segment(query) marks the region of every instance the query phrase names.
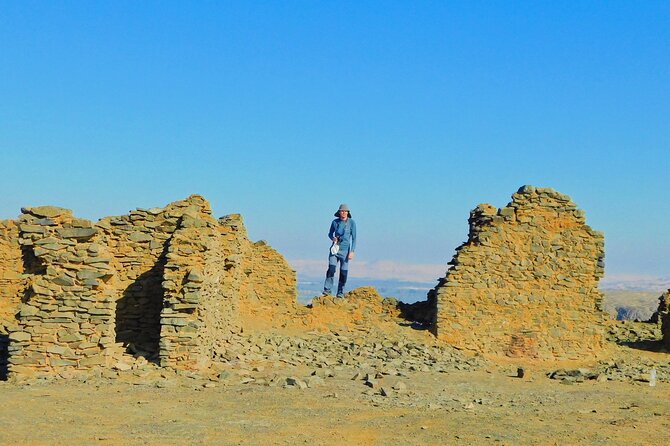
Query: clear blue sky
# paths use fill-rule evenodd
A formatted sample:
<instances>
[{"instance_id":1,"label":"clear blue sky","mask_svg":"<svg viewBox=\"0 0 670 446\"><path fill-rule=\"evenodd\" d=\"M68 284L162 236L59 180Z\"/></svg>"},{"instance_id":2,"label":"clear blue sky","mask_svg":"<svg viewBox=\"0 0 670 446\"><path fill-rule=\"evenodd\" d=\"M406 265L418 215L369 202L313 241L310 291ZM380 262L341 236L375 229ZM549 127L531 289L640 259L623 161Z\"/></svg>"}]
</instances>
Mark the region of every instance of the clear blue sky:
<instances>
[{"instance_id":1,"label":"clear blue sky","mask_svg":"<svg viewBox=\"0 0 670 446\"><path fill-rule=\"evenodd\" d=\"M604 1L320 2L312 1L264 2L0 1L0 218L16 218L22 206L52 204L72 208L78 216L92 219L126 213L133 208L161 206L196 192L210 200L216 215L242 212L253 240L265 239L293 262L310 261L325 265L327 228L339 203L348 202L359 229L358 261L362 264L389 261L402 265L446 265L458 245L466 239L468 211L482 201L503 207L521 184L552 187L571 196L586 213L589 225L606 233L607 274L670 276L670 1Z\"/></svg>"}]
</instances>

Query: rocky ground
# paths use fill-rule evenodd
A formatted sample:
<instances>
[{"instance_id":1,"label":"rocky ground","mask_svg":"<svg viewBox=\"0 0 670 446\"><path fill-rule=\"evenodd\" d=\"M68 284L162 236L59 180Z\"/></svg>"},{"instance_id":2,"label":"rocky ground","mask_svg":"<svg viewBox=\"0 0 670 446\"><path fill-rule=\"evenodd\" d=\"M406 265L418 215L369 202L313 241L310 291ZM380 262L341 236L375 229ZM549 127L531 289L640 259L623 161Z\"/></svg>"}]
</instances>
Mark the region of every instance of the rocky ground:
<instances>
[{"instance_id":1,"label":"rocky ground","mask_svg":"<svg viewBox=\"0 0 670 446\"><path fill-rule=\"evenodd\" d=\"M613 323L610 329L611 349L599 360L558 364L473 356L436 342L427 331L402 319L394 303L363 289L348 299L323 298L315 300L312 308L298 310L299 317L283 318L269 311L264 318L256 314L251 327L218 346L214 367L202 373L182 372L158 368L149 358L129 355L110 369L100 369L90 375L16 379L0 383L0 444L25 445L84 444L108 445L145 444L243 444L264 445L323 444L327 445L462 444L538 445L551 444L662 444L670 437L670 354L661 348L656 325L630 322ZM269 329L271 318L280 329Z\"/></svg>"}]
</instances>

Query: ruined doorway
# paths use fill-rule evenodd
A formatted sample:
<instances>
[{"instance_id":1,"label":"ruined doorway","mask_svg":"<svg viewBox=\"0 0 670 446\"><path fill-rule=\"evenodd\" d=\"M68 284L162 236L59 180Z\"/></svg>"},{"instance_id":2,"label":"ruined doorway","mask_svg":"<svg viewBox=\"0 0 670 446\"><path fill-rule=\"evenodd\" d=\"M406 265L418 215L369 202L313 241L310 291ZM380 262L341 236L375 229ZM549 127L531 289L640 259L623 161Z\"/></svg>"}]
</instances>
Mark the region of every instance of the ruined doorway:
<instances>
[{"instance_id":1,"label":"ruined doorway","mask_svg":"<svg viewBox=\"0 0 670 446\"><path fill-rule=\"evenodd\" d=\"M123 292L122 297L116 302L116 342L122 342L128 353L138 356L142 356L153 363L158 361L159 346L161 329L160 320L164 297L164 291L162 285L165 262L165 256L161 255L151 269L140 274Z\"/></svg>"}]
</instances>

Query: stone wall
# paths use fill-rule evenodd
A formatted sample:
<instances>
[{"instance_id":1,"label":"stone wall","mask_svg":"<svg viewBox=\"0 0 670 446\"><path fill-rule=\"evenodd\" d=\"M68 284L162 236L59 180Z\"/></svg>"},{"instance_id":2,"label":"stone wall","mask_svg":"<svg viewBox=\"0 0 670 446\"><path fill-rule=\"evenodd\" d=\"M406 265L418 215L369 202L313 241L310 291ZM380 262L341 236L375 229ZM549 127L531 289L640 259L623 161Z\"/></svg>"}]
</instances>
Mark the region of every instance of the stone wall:
<instances>
[{"instance_id":1,"label":"stone wall","mask_svg":"<svg viewBox=\"0 0 670 446\"><path fill-rule=\"evenodd\" d=\"M217 320L224 320L226 325L234 331L239 331L240 325L239 313L242 301L248 298L248 287L247 278L252 273L253 253L250 249L250 244L242 216L238 214L230 214L219 219L219 227L221 244L220 249L219 260L215 254L208 264L209 276L222 267L225 274L221 280L221 297L226 300L226 305L230 310L221 315ZM216 265L218 261L220 266ZM288 274L294 276L296 274Z\"/></svg>"},{"instance_id":2,"label":"stone wall","mask_svg":"<svg viewBox=\"0 0 670 446\"><path fill-rule=\"evenodd\" d=\"M11 220L0 221L0 379L5 379L7 374L7 361L9 340L8 336L15 322L15 314L18 310L21 302L22 292L26 286L22 254L19 242L19 231L18 224Z\"/></svg>"},{"instance_id":3,"label":"stone wall","mask_svg":"<svg viewBox=\"0 0 670 446\"><path fill-rule=\"evenodd\" d=\"M257 322L260 318L264 319L271 318L281 325L286 317L295 317L297 305L297 281L295 272L281 254L262 241L252 243L248 237L241 217L238 213L219 219L226 255L225 264L230 273L230 282L224 289L224 295L239 296L232 299L231 303L236 309L234 313L247 321ZM236 290L233 294L228 290Z\"/></svg>"},{"instance_id":4,"label":"stone wall","mask_svg":"<svg viewBox=\"0 0 670 446\"><path fill-rule=\"evenodd\" d=\"M605 342L603 323L607 316L601 309L602 294L597 288L604 271L604 235L586 225L584 212L578 209L569 197L550 189L525 186L512 196L512 202L500 210L488 204L479 205L471 212L469 238L457 251L445 276L432 291L436 307L433 328L438 338L461 348L490 354L548 359L575 359L585 355L598 354Z\"/></svg>"},{"instance_id":5,"label":"stone wall","mask_svg":"<svg viewBox=\"0 0 670 446\"><path fill-rule=\"evenodd\" d=\"M207 277L203 272L212 258L211 253L216 251L220 243L216 220L212 218L208 209L202 210L198 213L190 213L185 215L169 244L163 284L165 295L161 318L160 365L165 366L198 369L208 366L212 358L214 333L212 326L216 327L210 314L219 314L220 306L220 274Z\"/></svg>"},{"instance_id":6,"label":"stone wall","mask_svg":"<svg viewBox=\"0 0 670 446\"><path fill-rule=\"evenodd\" d=\"M19 244L19 228L16 222L10 220L0 221L0 321L8 320L16 311L20 302L20 290L24 289L26 281L24 274L24 268L21 248Z\"/></svg>"},{"instance_id":7,"label":"stone wall","mask_svg":"<svg viewBox=\"0 0 670 446\"><path fill-rule=\"evenodd\" d=\"M74 217L69 210L48 206L24 209L18 221L0 222L0 300L4 337L0 337L0 365L9 358L9 372L16 375L65 374L116 365L126 352L173 368L196 369L208 366L216 346L241 329L239 305L251 292L282 302L296 298L295 274L281 256L265 244L251 244L240 216L232 215L217 221L212 217L209 203L200 196L193 196L162 208L138 209L124 216L105 218L96 223ZM271 281L266 274L279 275Z\"/></svg>"},{"instance_id":8,"label":"stone wall","mask_svg":"<svg viewBox=\"0 0 670 446\"><path fill-rule=\"evenodd\" d=\"M10 372L19 374L62 373L64 369L105 365L115 348L113 319L114 309L114 292L105 284L115 274L110 265L111 259L105 247L96 242L97 230L90 221L74 218L69 210L48 206L24 209L19 221L20 236L19 243L23 249L26 269L32 273L18 314L17 329L10 333L9 362Z\"/></svg>"},{"instance_id":9,"label":"stone wall","mask_svg":"<svg viewBox=\"0 0 670 446\"><path fill-rule=\"evenodd\" d=\"M116 341L125 344L133 351L154 360L158 354L160 334L160 315L163 308L163 290L162 283L168 243L176 229L183 214L191 206L190 199L173 203L164 208L139 209L132 211L127 215L102 219L95 225L100 231L101 242L107 246L115 261L116 276L114 285L116 305L115 313Z\"/></svg>"},{"instance_id":10,"label":"stone wall","mask_svg":"<svg viewBox=\"0 0 670 446\"><path fill-rule=\"evenodd\" d=\"M251 246L253 263L252 264L246 298L251 301L258 301L270 303L275 306L284 307L290 307L296 302L297 296L297 283L295 274L285 274L286 269L290 269L290 265L286 261L279 253L268 245L263 240L255 243Z\"/></svg>"},{"instance_id":11,"label":"stone wall","mask_svg":"<svg viewBox=\"0 0 670 446\"><path fill-rule=\"evenodd\" d=\"M670 352L670 291L669 289L659 297L659 306L657 311L658 323L660 323L663 343L664 343L666 349Z\"/></svg>"}]
</instances>

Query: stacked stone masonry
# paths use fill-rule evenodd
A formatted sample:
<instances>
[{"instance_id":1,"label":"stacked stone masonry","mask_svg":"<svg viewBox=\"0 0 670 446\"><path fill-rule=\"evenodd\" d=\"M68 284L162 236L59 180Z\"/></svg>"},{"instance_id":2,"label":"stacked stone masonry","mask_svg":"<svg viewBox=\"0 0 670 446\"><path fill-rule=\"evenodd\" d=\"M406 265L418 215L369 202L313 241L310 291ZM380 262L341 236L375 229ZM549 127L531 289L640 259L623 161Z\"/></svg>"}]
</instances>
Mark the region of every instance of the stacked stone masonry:
<instances>
[{"instance_id":1,"label":"stacked stone masonry","mask_svg":"<svg viewBox=\"0 0 670 446\"><path fill-rule=\"evenodd\" d=\"M661 326L662 338L664 344L666 348L670 351L670 290L668 290L659 297L659 306L657 312L658 318L658 322Z\"/></svg>"},{"instance_id":2,"label":"stacked stone masonry","mask_svg":"<svg viewBox=\"0 0 670 446\"><path fill-rule=\"evenodd\" d=\"M255 298L276 298L282 301L295 300L297 295L295 273L281 256L264 243L251 243L239 215L227 216L218 221L212 217L209 204L201 197L195 195L162 208L138 209L125 216L105 218L96 223L74 217L69 210L50 206L24 208L18 221L0 221L0 361L1 373L22 375L59 374L112 366L127 352L158 362L164 366L183 369L198 369L209 366L215 346L239 331L238 308L248 289L253 291Z\"/></svg>"},{"instance_id":3,"label":"stacked stone masonry","mask_svg":"<svg viewBox=\"0 0 670 446\"><path fill-rule=\"evenodd\" d=\"M13 326L14 315L21 301L22 293L26 286L26 282L21 248L19 244L19 229L16 221L0 221L0 379L5 379L7 375L7 364L9 340L8 336Z\"/></svg>"},{"instance_id":4,"label":"stacked stone masonry","mask_svg":"<svg viewBox=\"0 0 670 446\"><path fill-rule=\"evenodd\" d=\"M487 204L479 205L471 212L469 238L457 251L445 276L431 293L435 307L433 329L438 338L461 348L489 354L546 359L575 359L598 354L605 344L604 323L607 317L601 308L602 296L597 284L604 271L604 235L586 225L584 212L578 209L569 197L550 189L525 186L512 196L512 200L506 207L499 209Z\"/></svg>"},{"instance_id":5,"label":"stacked stone masonry","mask_svg":"<svg viewBox=\"0 0 670 446\"><path fill-rule=\"evenodd\" d=\"M264 242L250 242L241 215L233 214L214 220L208 201L196 195L163 208L139 209L122 216L107 217L95 223L74 217L68 209L49 206L24 208L18 220L0 221L0 380L9 374L70 376L79 371L85 373L100 367L117 367L128 352L174 369L200 369L208 366L244 328L242 322L262 313L296 317L297 278L284 258ZM484 203L471 211L469 240L458 248L447 274L429 294L428 300L410 311L424 315L418 319L430 322L438 339L464 349L491 354L546 359L575 359L597 354L603 348L606 313L600 309L602 297L597 284L603 274L604 236L586 225L584 214L568 197L552 190L525 186L512 196L512 202L500 210ZM665 342L670 349L670 321L667 292L658 311Z\"/></svg>"}]
</instances>

